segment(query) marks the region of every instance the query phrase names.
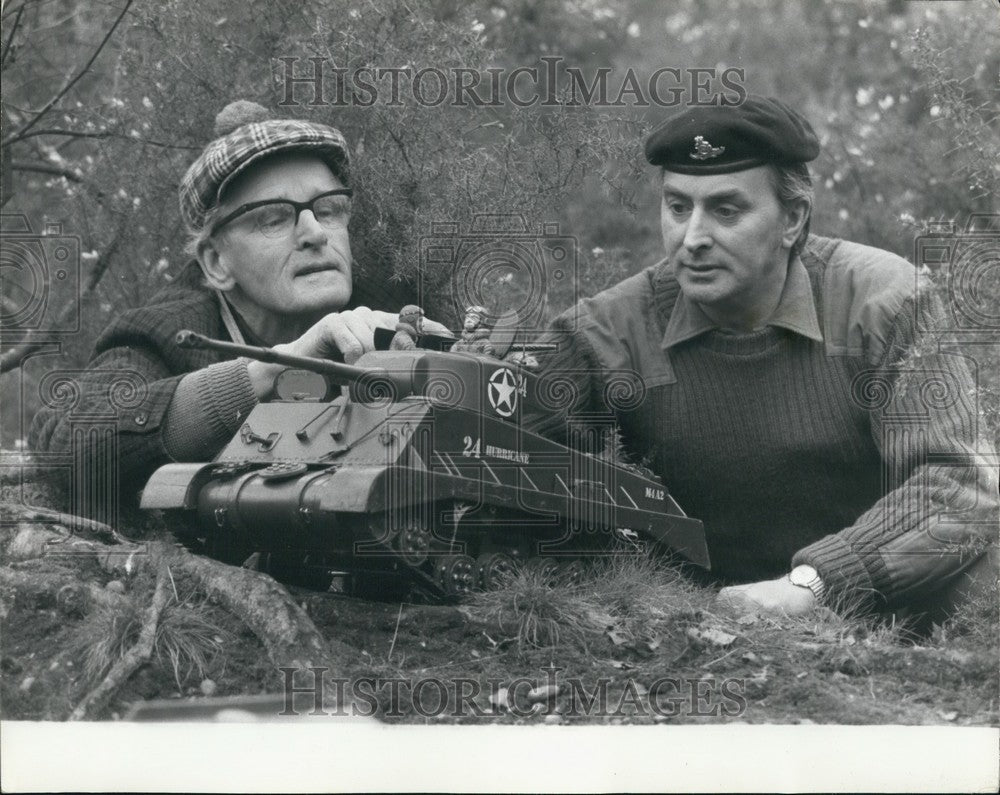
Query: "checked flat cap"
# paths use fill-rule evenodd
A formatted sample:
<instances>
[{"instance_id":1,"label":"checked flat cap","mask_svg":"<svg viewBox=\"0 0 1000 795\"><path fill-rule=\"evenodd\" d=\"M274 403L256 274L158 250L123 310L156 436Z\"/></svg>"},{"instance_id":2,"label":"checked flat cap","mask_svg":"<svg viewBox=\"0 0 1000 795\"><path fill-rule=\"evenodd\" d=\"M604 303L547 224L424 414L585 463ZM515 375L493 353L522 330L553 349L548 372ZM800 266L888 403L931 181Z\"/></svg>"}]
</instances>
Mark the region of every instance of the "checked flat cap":
<instances>
[{"instance_id":1,"label":"checked flat cap","mask_svg":"<svg viewBox=\"0 0 1000 795\"><path fill-rule=\"evenodd\" d=\"M742 104L735 106L702 106L690 107L668 119L651 133L645 142L645 156L650 163L675 173L700 175L731 173L767 164L790 165L811 161L819 155L819 142L811 124L801 115L778 99L749 95Z\"/></svg>"},{"instance_id":2,"label":"checked flat cap","mask_svg":"<svg viewBox=\"0 0 1000 795\"><path fill-rule=\"evenodd\" d=\"M349 150L345 139L339 130L326 125L291 119L273 119L265 108L255 103L241 100L230 104L215 119L215 138L188 169L179 186L180 207L183 219L190 229L197 230L203 226L207 213L219 203L223 192L233 179L251 164L276 153L303 150L315 153L346 186L349 181Z\"/></svg>"}]
</instances>

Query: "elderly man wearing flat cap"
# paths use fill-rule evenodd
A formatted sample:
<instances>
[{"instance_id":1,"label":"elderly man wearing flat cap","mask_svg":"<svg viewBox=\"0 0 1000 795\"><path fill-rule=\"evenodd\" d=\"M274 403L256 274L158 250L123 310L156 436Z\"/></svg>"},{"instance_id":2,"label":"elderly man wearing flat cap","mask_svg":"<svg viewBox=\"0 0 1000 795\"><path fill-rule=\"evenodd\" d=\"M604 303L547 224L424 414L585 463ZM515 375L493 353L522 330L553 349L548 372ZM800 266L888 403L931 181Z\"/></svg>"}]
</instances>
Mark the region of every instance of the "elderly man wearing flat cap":
<instances>
[{"instance_id":1,"label":"elderly man wearing flat cap","mask_svg":"<svg viewBox=\"0 0 1000 795\"><path fill-rule=\"evenodd\" d=\"M883 250L808 234L813 193L807 163L819 155L818 137L803 116L776 99L752 96L738 107L691 107L667 121L647 138L645 155L662 173L661 228L667 256L659 263L586 301L555 321L548 340L559 344L558 352L539 356L543 374L568 373L577 377L576 401L567 413L614 412L627 448L637 460L647 460L686 511L704 521L715 583L723 585L720 598L742 607L798 614L822 604L838 609L934 609L939 614L973 583L996 578L997 471L981 464L990 448L978 435L973 381L961 357L936 350L924 356L909 377L903 364L920 328L940 327L941 307L928 290L915 291L916 272L908 262ZM645 394L639 406L617 407L603 403L611 373L631 370L641 377ZM559 434L556 424L541 420L537 428Z\"/></svg>"},{"instance_id":2,"label":"elderly man wearing flat cap","mask_svg":"<svg viewBox=\"0 0 1000 795\"><path fill-rule=\"evenodd\" d=\"M348 228L352 203L349 149L340 131L322 124L272 117L261 105L240 100L227 106L216 119L215 136L184 176L179 189L181 213L190 235L189 251L197 260L145 307L123 313L102 333L81 384L81 401L73 415L117 416L116 448L107 447L107 439L84 437L84 460L92 471L111 456L124 486L140 486L154 468L169 461L208 461L229 441L256 403L270 396L281 366L242 359L225 361L225 354L177 347L174 336L180 329L191 329L211 337L268 346L299 355L342 358L349 363L373 348L374 327L395 328L398 316L362 306L352 284L352 257ZM72 452L77 423L70 412L50 408L37 412L30 435L33 448L53 452ZM115 382L128 376L138 387L126 411L114 409Z\"/></svg>"}]
</instances>

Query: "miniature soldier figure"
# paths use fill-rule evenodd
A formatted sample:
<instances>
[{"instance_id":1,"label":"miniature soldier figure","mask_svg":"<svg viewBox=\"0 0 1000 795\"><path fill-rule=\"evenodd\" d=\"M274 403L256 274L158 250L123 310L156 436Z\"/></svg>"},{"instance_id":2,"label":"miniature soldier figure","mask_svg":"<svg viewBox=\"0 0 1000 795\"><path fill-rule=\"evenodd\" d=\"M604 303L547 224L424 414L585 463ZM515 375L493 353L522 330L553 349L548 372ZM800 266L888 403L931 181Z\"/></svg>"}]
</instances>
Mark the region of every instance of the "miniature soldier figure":
<instances>
[{"instance_id":1,"label":"miniature soldier figure","mask_svg":"<svg viewBox=\"0 0 1000 795\"><path fill-rule=\"evenodd\" d=\"M485 307L477 305L467 307L460 339L452 345L451 351L476 353L488 356L495 356L495 351L489 339L491 330L483 324L487 311Z\"/></svg>"},{"instance_id":2,"label":"miniature soldier figure","mask_svg":"<svg viewBox=\"0 0 1000 795\"><path fill-rule=\"evenodd\" d=\"M505 357L503 361L531 370L537 370L540 366L538 359L530 352L522 350L514 350Z\"/></svg>"},{"instance_id":3,"label":"miniature soldier figure","mask_svg":"<svg viewBox=\"0 0 1000 795\"><path fill-rule=\"evenodd\" d=\"M412 350L416 348L416 340L422 332L423 310L417 305L405 305L399 313L399 319L396 326L396 332L390 344L390 350Z\"/></svg>"}]
</instances>

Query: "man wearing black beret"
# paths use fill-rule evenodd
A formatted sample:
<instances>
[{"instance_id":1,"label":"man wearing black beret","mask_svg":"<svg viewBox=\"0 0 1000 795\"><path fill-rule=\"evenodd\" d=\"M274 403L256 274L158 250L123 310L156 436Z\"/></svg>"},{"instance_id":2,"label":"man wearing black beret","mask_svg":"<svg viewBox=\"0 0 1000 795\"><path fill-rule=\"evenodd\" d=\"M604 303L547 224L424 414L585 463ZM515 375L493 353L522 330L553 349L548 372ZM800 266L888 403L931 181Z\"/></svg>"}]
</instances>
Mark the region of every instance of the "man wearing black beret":
<instances>
[{"instance_id":1,"label":"man wearing black beret","mask_svg":"<svg viewBox=\"0 0 1000 795\"><path fill-rule=\"evenodd\" d=\"M662 170L661 228L667 256L661 262L582 303L555 321L548 341L558 342L558 351L539 356L543 374L569 373L577 380L576 400L558 422L596 410L615 413L627 449L637 460L646 459L687 512L703 520L721 599L739 606L800 615L821 603L836 609L887 609L938 616L973 585L996 577L997 471L984 463L990 447L979 435L973 383L963 359L935 347L904 374L920 329L940 327L942 309L929 288L916 290L916 272L908 262L883 250L808 234L814 192L807 163L819 156L819 141L806 118L776 99L751 96L738 107L692 107L669 119L647 138L645 157ZM609 375L624 369L641 375L645 395L638 407L605 405ZM537 428L559 434L555 422L542 420Z\"/></svg>"}]
</instances>

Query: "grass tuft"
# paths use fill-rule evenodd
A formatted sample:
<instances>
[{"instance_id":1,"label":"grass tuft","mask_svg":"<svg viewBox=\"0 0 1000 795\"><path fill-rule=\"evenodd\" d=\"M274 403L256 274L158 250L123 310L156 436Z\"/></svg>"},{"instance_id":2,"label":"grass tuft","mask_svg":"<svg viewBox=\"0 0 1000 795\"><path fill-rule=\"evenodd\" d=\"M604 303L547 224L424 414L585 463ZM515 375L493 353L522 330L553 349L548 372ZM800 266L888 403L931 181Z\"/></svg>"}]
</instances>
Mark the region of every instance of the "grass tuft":
<instances>
[{"instance_id":1,"label":"grass tuft","mask_svg":"<svg viewBox=\"0 0 1000 795\"><path fill-rule=\"evenodd\" d=\"M954 639L963 638L965 645L996 650L1000 644L1000 582L994 581L991 586L983 588L958 606L954 614L942 625L935 630L935 641L944 646Z\"/></svg>"},{"instance_id":2,"label":"grass tuft","mask_svg":"<svg viewBox=\"0 0 1000 795\"><path fill-rule=\"evenodd\" d=\"M154 641L154 660L163 671L171 674L181 695L185 684L193 677L204 678L223 652L225 643L231 639L230 633L213 619L213 607L190 596L186 600L169 604L162 613ZM92 612L80 626L71 653L73 657L82 660L85 679L92 686L100 682L137 641L145 613L145 603L139 599L129 599L116 606L103 606Z\"/></svg>"},{"instance_id":3,"label":"grass tuft","mask_svg":"<svg viewBox=\"0 0 1000 795\"><path fill-rule=\"evenodd\" d=\"M516 642L518 650L551 648L565 642L575 643L586 649L590 638L594 633L593 620L588 616L597 610L597 605L583 596L581 584L554 583L548 573L535 569L525 568L511 575L498 588L473 594L464 607L468 615L482 624L494 626L505 640Z\"/></svg>"},{"instance_id":4,"label":"grass tuft","mask_svg":"<svg viewBox=\"0 0 1000 795\"><path fill-rule=\"evenodd\" d=\"M501 587L472 595L466 605L466 613L480 623L494 627L506 639L515 643L519 651L530 649L548 649L564 644L572 645L587 653L594 644L604 642L612 631L617 645L633 646L674 629L708 603L712 595L682 578L680 572L663 561L644 554L623 553L600 557L591 563L576 583L561 582L529 568L512 575Z\"/></svg>"}]
</instances>

